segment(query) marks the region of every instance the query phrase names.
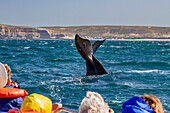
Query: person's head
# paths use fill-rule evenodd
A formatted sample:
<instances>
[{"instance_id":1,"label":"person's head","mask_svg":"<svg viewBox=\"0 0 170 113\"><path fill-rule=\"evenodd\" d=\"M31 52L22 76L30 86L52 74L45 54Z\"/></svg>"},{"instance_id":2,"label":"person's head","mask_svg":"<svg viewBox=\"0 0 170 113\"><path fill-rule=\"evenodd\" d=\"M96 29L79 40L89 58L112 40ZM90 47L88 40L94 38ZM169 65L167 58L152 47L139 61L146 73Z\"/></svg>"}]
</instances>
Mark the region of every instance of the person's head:
<instances>
[{"instance_id":1,"label":"person's head","mask_svg":"<svg viewBox=\"0 0 170 113\"><path fill-rule=\"evenodd\" d=\"M86 94L86 98L85 96L84 99L83 99L79 108L79 113L109 113L110 108L109 108L108 104L104 102L104 100L101 95L95 92L88 91Z\"/></svg>"},{"instance_id":2,"label":"person's head","mask_svg":"<svg viewBox=\"0 0 170 113\"><path fill-rule=\"evenodd\" d=\"M52 103L50 99L42 95L34 93L34 94L29 95L24 101L21 106L20 111L23 112L36 112L47 113L51 113L52 109Z\"/></svg>"},{"instance_id":3,"label":"person's head","mask_svg":"<svg viewBox=\"0 0 170 113\"><path fill-rule=\"evenodd\" d=\"M140 96L152 109L155 113L164 113L164 111L162 105L162 104L159 99L155 96L151 94L147 95L144 95Z\"/></svg>"},{"instance_id":4,"label":"person's head","mask_svg":"<svg viewBox=\"0 0 170 113\"><path fill-rule=\"evenodd\" d=\"M135 96L131 98L123 104L122 109L122 113L164 113L164 111L162 105L160 101L156 96L152 95L143 95L139 97L137 96Z\"/></svg>"},{"instance_id":5,"label":"person's head","mask_svg":"<svg viewBox=\"0 0 170 113\"><path fill-rule=\"evenodd\" d=\"M11 80L11 71L10 66L6 65L8 64L3 64L6 69L8 78L7 81Z\"/></svg>"}]
</instances>

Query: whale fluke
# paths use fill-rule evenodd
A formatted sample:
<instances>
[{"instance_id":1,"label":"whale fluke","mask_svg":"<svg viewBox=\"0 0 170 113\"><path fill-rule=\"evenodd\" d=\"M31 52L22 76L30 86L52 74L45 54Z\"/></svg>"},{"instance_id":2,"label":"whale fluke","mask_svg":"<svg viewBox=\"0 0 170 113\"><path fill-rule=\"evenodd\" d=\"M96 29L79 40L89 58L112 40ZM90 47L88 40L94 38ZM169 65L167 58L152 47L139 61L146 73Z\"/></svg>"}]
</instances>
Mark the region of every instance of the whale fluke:
<instances>
[{"instance_id":1,"label":"whale fluke","mask_svg":"<svg viewBox=\"0 0 170 113\"><path fill-rule=\"evenodd\" d=\"M93 51L93 55L100 46L106 39L105 39L101 41L97 41L92 45Z\"/></svg>"},{"instance_id":2,"label":"whale fluke","mask_svg":"<svg viewBox=\"0 0 170 113\"><path fill-rule=\"evenodd\" d=\"M92 46L90 42L87 38L83 38L81 37L77 34L76 33L75 39L75 43L78 51L82 57L86 60L86 64L87 70L86 76L93 75L99 75L108 74L108 73L101 63L95 58L93 54L94 54L99 47L105 40L105 39L101 41L96 41Z\"/></svg>"}]
</instances>

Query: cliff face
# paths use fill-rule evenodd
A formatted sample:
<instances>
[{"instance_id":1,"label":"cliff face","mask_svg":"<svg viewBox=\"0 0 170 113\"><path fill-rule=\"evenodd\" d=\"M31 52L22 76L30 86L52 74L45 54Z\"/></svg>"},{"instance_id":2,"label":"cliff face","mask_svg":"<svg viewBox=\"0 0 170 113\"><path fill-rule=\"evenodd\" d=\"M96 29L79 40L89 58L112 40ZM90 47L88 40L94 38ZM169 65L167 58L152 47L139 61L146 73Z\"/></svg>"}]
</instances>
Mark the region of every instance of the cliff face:
<instances>
[{"instance_id":1,"label":"cliff face","mask_svg":"<svg viewBox=\"0 0 170 113\"><path fill-rule=\"evenodd\" d=\"M134 26L88 26L68 27L45 27L41 28L35 27L24 27L16 26L0 25L0 39L65 39L69 38L74 39L75 34L79 34L84 36L97 37L104 37L110 39L137 39L135 38L140 39L145 38L149 39L153 38L160 39L170 39L170 27L154 27Z\"/></svg>"},{"instance_id":2,"label":"cliff face","mask_svg":"<svg viewBox=\"0 0 170 113\"><path fill-rule=\"evenodd\" d=\"M14 26L0 25L0 39L45 39L60 38L65 36L63 34L59 34L51 30L48 30L44 28L28 27L20 27Z\"/></svg>"},{"instance_id":3,"label":"cliff face","mask_svg":"<svg viewBox=\"0 0 170 113\"><path fill-rule=\"evenodd\" d=\"M133 39L137 38L138 39L147 39L145 38L149 39L153 38L160 39L158 38L165 39L163 38L168 39L170 38L170 27L154 27L136 26L81 26L77 27L46 27L46 29L55 30L59 32L64 33L80 34L85 36L96 37L103 37L111 39Z\"/></svg>"}]
</instances>

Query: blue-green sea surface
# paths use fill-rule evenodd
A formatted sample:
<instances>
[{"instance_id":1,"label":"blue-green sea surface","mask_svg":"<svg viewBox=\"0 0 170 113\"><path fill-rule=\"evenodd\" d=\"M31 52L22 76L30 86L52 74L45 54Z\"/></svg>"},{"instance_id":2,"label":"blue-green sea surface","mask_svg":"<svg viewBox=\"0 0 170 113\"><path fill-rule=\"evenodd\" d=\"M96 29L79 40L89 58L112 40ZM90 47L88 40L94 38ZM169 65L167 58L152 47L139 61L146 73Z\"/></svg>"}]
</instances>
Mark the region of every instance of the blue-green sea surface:
<instances>
[{"instance_id":1,"label":"blue-green sea surface","mask_svg":"<svg viewBox=\"0 0 170 113\"><path fill-rule=\"evenodd\" d=\"M67 108L71 110L78 111L79 106L82 100L85 96L87 91L92 91L100 93L104 99L115 112L116 113L121 112L121 108L122 104L130 98L134 96L139 96L145 94L153 94L158 97L161 101L165 110L170 113L170 41L105 41L102 46L98 49L94 55L103 65L109 73L108 75L98 76L92 76L86 77L86 68L85 61L80 55L77 50L75 45L74 40L0 40L0 62L6 63L11 67L12 73L12 80L17 80L20 84L21 88L25 89L29 94L36 93L41 94L48 97L54 102L58 102L63 104L63 107Z\"/></svg>"}]
</instances>

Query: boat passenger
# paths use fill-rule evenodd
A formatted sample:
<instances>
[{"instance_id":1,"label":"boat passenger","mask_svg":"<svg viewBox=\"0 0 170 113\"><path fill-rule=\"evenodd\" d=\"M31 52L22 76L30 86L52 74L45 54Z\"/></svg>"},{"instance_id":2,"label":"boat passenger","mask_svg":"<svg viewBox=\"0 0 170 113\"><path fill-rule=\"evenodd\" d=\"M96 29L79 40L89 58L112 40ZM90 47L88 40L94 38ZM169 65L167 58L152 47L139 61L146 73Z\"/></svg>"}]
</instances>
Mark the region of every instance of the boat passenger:
<instances>
[{"instance_id":1,"label":"boat passenger","mask_svg":"<svg viewBox=\"0 0 170 113\"><path fill-rule=\"evenodd\" d=\"M5 87L13 86L14 87L18 87L18 86L17 82L11 80L11 70L10 66L6 65L8 64L3 64L6 69L7 73L7 78L8 76L7 81L7 85L6 83L7 86Z\"/></svg>"},{"instance_id":2,"label":"boat passenger","mask_svg":"<svg viewBox=\"0 0 170 113\"><path fill-rule=\"evenodd\" d=\"M0 113L5 113L9 112L7 111L11 109L15 109L19 110L23 101L28 93L23 89L13 88L8 87L4 87L7 83L7 72L5 67L1 62L0 64Z\"/></svg>"},{"instance_id":3,"label":"boat passenger","mask_svg":"<svg viewBox=\"0 0 170 113\"><path fill-rule=\"evenodd\" d=\"M64 108L62 108L62 104L54 103L52 106L52 103L50 99L42 95L40 95L35 93L30 95L29 95L22 104L21 107L20 111L14 113L24 113L30 112L29 113L33 112L46 113L58 113L62 110L72 113L77 113L70 110L68 110ZM108 104L104 102L104 100L101 95L95 92L88 91L85 98L83 99L79 108L79 113L114 113L114 111L110 108L109 108ZM11 112L8 113L13 113L11 109Z\"/></svg>"},{"instance_id":4,"label":"boat passenger","mask_svg":"<svg viewBox=\"0 0 170 113\"><path fill-rule=\"evenodd\" d=\"M155 113L164 113L164 111L161 101L159 100L160 99L155 96L151 94L148 95L144 95L140 96L152 109Z\"/></svg>"},{"instance_id":5,"label":"boat passenger","mask_svg":"<svg viewBox=\"0 0 170 113\"><path fill-rule=\"evenodd\" d=\"M57 113L61 112L61 109L60 109L62 106L62 104L54 103L52 106L52 102L49 98L39 94L34 93L30 95L24 100L24 101L21 106L20 111L16 110L12 110L12 109L7 112L10 113L33 113L31 112L36 113Z\"/></svg>"},{"instance_id":6,"label":"boat passenger","mask_svg":"<svg viewBox=\"0 0 170 113\"><path fill-rule=\"evenodd\" d=\"M114 113L114 111L110 108L109 108L108 104L104 102L104 100L100 94L95 92L88 91L86 94L86 98L85 96L84 99L83 99L79 108L79 113ZM54 107L55 110L59 109L60 110L62 105L59 105L61 106L55 109ZM68 112L72 113L76 113L77 112L67 111ZM60 111L58 112L52 112L55 113L59 113ZM54 103L57 104L59 103Z\"/></svg>"},{"instance_id":7,"label":"boat passenger","mask_svg":"<svg viewBox=\"0 0 170 113\"><path fill-rule=\"evenodd\" d=\"M161 103L159 99L155 96L150 94L151 95L143 95L139 97L136 96L131 98L123 104L122 109L122 113L164 113L164 111Z\"/></svg>"},{"instance_id":8,"label":"boat passenger","mask_svg":"<svg viewBox=\"0 0 170 113\"><path fill-rule=\"evenodd\" d=\"M86 98L85 96L84 99L83 99L79 108L79 113L114 113L114 111L110 108L109 108L108 104L104 102L104 100L100 94L95 92L88 91L86 94Z\"/></svg>"}]
</instances>

